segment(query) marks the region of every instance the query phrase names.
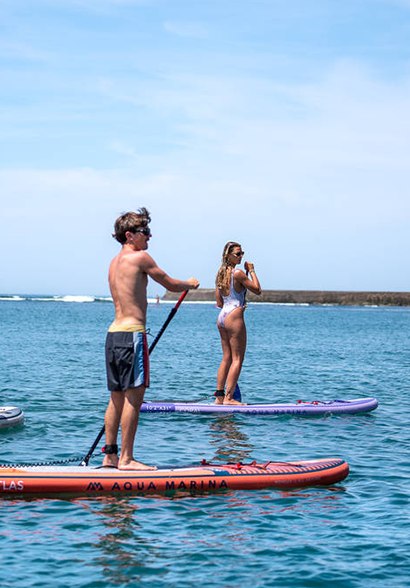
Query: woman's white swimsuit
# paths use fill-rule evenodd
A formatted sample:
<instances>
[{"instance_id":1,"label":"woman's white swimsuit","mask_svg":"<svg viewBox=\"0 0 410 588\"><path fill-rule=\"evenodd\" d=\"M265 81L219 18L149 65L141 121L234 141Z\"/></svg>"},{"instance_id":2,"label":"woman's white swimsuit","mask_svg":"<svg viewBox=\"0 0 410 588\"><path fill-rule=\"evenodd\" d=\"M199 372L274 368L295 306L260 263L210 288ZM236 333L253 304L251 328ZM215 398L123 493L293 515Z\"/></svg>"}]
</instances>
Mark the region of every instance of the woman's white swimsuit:
<instances>
[{"instance_id":1,"label":"woman's white swimsuit","mask_svg":"<svg viewBox=\"0 0 410 588\"><path fill-rule=\"evenodd\" d=\"M238 270L233 270L231 274L231 285L229 294L226 297L221 294L223 301L223 306L218 316L217 323L220 326L225 327L225 321L227 316L235 309L240 307L244 307L245 303L245 297L246 287L239 293L235 291L234 284L234 273Z\"/></svg>"}]
</instances>

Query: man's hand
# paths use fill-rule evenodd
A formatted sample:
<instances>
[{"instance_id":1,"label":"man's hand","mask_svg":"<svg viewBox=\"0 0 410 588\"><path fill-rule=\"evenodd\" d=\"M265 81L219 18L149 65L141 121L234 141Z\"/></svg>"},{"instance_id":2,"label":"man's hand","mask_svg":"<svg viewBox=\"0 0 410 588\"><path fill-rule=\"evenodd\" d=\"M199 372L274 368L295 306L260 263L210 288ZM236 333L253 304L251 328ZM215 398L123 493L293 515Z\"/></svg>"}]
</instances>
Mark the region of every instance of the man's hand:
<instances>
[{"instance_id":1,"label":"man's hand","mask_svg":"<svg viewBox=\"0 0 410 588\"><path fill-rule=\"evenodd\" d=\"M189 285L189 289L196 289L198 288L200 284L199 281L192 277L187 280L187 281Z\"/></svg>"}]
</instances>

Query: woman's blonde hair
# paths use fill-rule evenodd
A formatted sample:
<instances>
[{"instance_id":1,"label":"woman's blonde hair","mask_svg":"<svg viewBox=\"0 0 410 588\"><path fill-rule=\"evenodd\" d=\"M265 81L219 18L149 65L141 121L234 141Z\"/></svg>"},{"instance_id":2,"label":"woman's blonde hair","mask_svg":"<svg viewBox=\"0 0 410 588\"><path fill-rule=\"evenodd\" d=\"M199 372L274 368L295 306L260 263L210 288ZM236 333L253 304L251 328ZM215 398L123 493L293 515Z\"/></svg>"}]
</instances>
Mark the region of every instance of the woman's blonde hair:
<instances>
[{"instance_id":1,"label":"woman's blonde hair","mask_svg":"<svg viewBox=\"0 0 410 588\"><path fill-rule=\"evenodd\" d=\"M241 247L240 243L234 242L228 242L224 247L222 257L222 263L217 273L216 278L216 285L218 289L224 291L229 290L231 273L234 266L229 263L228 258L232 251L236 247Z\"/></svg>"}]
</instances>

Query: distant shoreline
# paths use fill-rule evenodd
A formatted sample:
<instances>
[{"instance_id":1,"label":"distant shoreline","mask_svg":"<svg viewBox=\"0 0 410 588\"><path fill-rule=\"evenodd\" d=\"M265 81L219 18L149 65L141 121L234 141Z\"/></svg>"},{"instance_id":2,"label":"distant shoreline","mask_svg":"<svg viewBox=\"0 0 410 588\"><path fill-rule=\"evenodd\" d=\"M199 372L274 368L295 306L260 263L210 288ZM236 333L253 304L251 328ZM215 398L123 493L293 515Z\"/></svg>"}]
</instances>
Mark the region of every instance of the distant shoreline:
<instances>
[{"instance_id":1,"label":"distant shoreline","mask_svg":"<svg viewBox=\"0 0 410 588\"><path fill-rule=\"evenodd\" d=\"M289 305L358 306L381 306L410 307L410 292L348 291L288 290L264 290L260 297L247 292L247 301L253 303ZM79 303L112 303L112 298L108 296L68 295L50 295L0 294L0 302L23 302L34 303L38 302ZM202 304L216 304L214 289L199 289L195 291L190 291L186 297L187 302ZM159 303L169 303L177 301L181 294L167 291L164 296L160 298ZM158 305L157 297L149 296L147 301L151 305Z\"/></svg>"},{"instance_id":2,"label":"distant shoreline","mask_svg":"<svg viewBox=\"0 0 410 588\"><path fill-rule=\"evenodd\" d=\"M293 290L263 290L262 296L257 296L251 293L247 293L247 300L251 302L287 304L330 305L353 306L410 306L410 292L346 291ZM197 289L199 290L189 292L186 298L186 302L215 302L215 293L214 289ZM179 296L175 293L167 291L161 300L166 301L177 300Z\"/></svg>"}]
</instances>

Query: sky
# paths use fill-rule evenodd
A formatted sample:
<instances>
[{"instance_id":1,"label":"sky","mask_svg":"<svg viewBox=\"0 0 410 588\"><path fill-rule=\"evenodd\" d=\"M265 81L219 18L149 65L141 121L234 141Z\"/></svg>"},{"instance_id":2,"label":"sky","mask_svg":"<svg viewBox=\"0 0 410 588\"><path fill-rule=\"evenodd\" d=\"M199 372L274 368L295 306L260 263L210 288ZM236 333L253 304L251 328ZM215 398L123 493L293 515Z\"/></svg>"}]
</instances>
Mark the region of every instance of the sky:
<instances>
[{"instance_id":1,"label":"sky","mask_svg":"<svg viewBox=\"0 0 410 588\"><path fill-rule=\"evenodd\" d=\"M144 206L152 213L150 252L160 267L174 278L196 277L204 288L212 288L225 242L240 241L247 260L254 263L263 289L353 290L410 291L410 0L135 0L0 0L0 294L108 295L107 273L110 260L120 249L112 234L114 221L121 213ZM163 294L165 290L150 281L149 295Z\"/></svg>"}]
</instances>

